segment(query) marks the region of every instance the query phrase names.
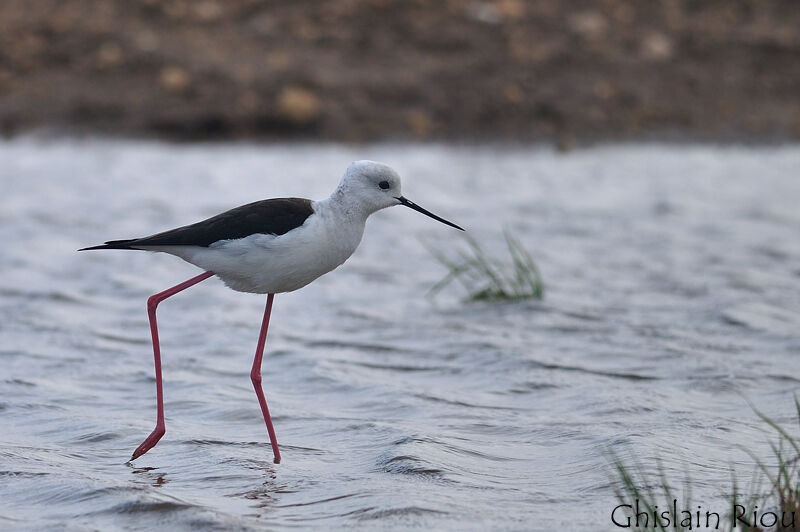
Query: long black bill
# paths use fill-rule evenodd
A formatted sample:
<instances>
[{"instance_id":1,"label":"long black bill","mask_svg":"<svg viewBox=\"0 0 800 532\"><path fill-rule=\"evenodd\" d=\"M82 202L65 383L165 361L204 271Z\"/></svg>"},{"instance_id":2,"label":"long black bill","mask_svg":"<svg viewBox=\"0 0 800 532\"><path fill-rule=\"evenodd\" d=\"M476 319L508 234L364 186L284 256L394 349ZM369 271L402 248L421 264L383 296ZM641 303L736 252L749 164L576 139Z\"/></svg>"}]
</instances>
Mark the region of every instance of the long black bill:
<instances>
[{"instance_id":1,"label":"long black bill","mask_svg":"<svg viewBox=\"0 0 800 532\"><path fill-rule=\"evenodd\" d=\"M464 231L464 229L459 226L436 215L430 212L409 200L402 196L396 198L401 204L419 212L428 216L436 220L454 228Z\"/></svg>"}]
</instances>

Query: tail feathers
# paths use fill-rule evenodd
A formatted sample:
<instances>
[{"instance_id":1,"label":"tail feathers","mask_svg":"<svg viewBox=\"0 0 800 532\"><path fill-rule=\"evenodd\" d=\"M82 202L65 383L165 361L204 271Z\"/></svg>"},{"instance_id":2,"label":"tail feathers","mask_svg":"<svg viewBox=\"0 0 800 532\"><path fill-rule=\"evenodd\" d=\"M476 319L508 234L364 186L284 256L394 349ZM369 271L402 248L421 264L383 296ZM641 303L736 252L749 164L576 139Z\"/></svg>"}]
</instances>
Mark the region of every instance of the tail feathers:
<instances>
[{"instance_id":1,"label":"tail feathers","mask_svg":"<svg viewBox=\"0 0 800 532\"><path fill-rule=\"evenodd\" d=\"M92 250L107 249L138 249L134 245L140 239L127 239L123 240L116 240L108 241L101 245L83 248L79 249L78 251Z\"/></svg>"}]
</instances>

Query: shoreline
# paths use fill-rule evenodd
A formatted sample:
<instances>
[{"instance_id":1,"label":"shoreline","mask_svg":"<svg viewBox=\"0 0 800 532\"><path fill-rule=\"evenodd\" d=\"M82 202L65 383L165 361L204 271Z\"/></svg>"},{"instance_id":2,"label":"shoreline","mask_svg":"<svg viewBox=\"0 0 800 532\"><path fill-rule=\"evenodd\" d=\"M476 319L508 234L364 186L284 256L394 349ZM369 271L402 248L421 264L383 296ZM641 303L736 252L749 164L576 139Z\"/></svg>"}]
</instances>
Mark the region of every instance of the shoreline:
<instances>
[{"instance_id":1,"label":"shoreline","mask_svg":"<svg viewBox=\"0 0 800 532\"><path fill-rule=\"evenodd\" d=\"M727 0L633 4L620 0L591 4L517 0L418 2L374 0L335 3L151 0L141 2L70 0L51 10L46 4L11 1L0 4L0 134L13 135L46 128L179 140L258 139L340 140L345 141L459 139L551 142L564 147L589 142L675 136L706 139L800 138L800 11L792 1L761 3Z\"/></svg>"}]
</instances>

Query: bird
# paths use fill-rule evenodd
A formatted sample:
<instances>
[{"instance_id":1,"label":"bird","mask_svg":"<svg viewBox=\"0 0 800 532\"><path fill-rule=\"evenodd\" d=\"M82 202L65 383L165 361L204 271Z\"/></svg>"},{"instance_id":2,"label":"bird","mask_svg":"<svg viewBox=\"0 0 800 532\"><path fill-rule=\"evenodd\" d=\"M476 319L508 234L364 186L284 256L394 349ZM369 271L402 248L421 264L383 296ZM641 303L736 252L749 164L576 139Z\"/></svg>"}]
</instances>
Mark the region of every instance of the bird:
<instances>
[{"instance_id":1,"label":"bird","mask_svg":"<svg viewBox=\"0 0 800 532\"><path fill-rule=\"evenodd\" d=\"M262 385L261 368L274 295L298 290L344 263L356 250L362 238L367 217L384 208L400 205L410 208L458 230L463 228L426 210L402 195L400 175L388 165L370 160L358 160L349 165L338 185L328 198L317 201L295 197L267 199L240 206L199 222L143 237L111 241L78 250L141 250L171 254L202 269L203 273L149 297L147 304L155 366L157 413L156 428L134 451L129 462L137 459L155 446L165 433L161 362L156 310L160 302L212 276L218 277L228 287L236 291L268 295L250 375L266 425L275 463L280 463L281 455Z\"/></svg>"}]
</instances>

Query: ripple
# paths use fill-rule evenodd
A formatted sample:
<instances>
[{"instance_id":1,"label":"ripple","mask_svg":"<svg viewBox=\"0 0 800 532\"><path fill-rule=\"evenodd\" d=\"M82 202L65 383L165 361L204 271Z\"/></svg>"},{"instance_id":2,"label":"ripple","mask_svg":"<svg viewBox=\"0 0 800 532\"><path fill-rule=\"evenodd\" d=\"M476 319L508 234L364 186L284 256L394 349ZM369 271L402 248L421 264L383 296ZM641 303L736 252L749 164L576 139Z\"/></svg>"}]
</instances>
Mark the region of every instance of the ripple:
<instances>
[{"instance_id":1,"label":"ripple","mask_svg":"<svg viewBox=\"0 0 800 532\"><path fill-rule=\"evenodd\" d=\"M261 446L266 444L263 442L252 441L248 442L225 440L201 439L189 439L182 442L186 444L201 446L223 446L246 447Z\"/></svg>"},{"instance_id":2,"label":"ripple","mask_svg":"<svg viewBox=\"0 0 800 532\"><path fill-rule=\"evenodd\" d=\"M130 345L150 345L151 340L143 335L137 336L124 336L116 333L101 331L95 331L94 334L97 338Z\"/></svg>"},{"instance_id":3,"label":"ripple","mask_svg":"<svg viewBox=\"0 0 800 532\"><path fill-rule=\"evenodd\" d=\"M294 337L299 340L307 346L312 348L335 349L351 349L373 353L376 352L407 352L405 350L393 345L380 344L374 343L365 343L347 342L332 340L310 340Z\"/></svg>"},{"instance_id":4,"label":"ripple","mask_svg":"<svg viewBox=\"0 0 800 532\"><path fill-rule=\"evenodd\" d=\"M443 470L426 466L424 462L418 458L406 455L389 457L381 461L378 466L380 470L390 473L408 475L428 479L442 479L446 473Z\"/></svg>"},{"instance_id":5,"label":"ripple","mask_svg":"<svg viewBox=\"0 0 800 532\"><path fill-rule=\"evenodd\" d=\"M416 445L431 446L436 449L444 451L451 454L468 457L474 457L496 462L511 462L523 460L519 458L497 455L471 449L461 445L457 445L451 442L442 441L428 437L408 436L394 441L392 445ZM422 455L422 452L417 453Z\"/></svg>"},{"instance_id":6,"label":"ripple","mask_svg":"<svg viewBox=\"0 0 800 532\"><path fill-rule=\"evenodd\" d=\"M39 477L46 476L50 473L42 472L18 471L0 471L0 477L28 478L34 478Z\"/></svg>"},{"instance_id":7,"label":"ripple","mask_svg":"<svg viewBox=\"0 0 800 532\"><path fill-rule=\"evenodd\" d=\"M282 505L277 505L277 507L285 508L302 507L312 506L322 504L338 501L352 497L360 495L356 493L350 493L321 499Z\"/></svg>"},{"instance_id":8,"label":"ripple","mask_svg":"<svg viewBox=\"0 0 800 532\"><path fill-rule=\"evenodd\" d=\"M800 332L800 313L765 303L751 303L751 304L736 306L723 311L722 316L729 323L759 331L797 337Z\"/></svg>"},{"instance_id":9,"label":"ripple","mask_svg":"<svg viewBox=\"0 0 800 532\"><path fill-rule=\"evenodd\" d=\"M17 378L13 378L11 379L7 379L3 382L10 384L27 387L34 387L37 385L36 384L30 381L25 380Z\"/></svg>"},{"instance_id":10,"label":"ripple","mask_svg":"<svg viewBox=\"0 0 800 532\"><path fill-rule=\"evenodd\" d=\"M10 299L14 298L48 302L53 303L67 303L71 304L78 303L85 303L87 299L79 294L69 293L63 291L43 292L38 292L31 290L23 290L4 287L0 289L0 297L4 297Z\"/></svg>"},{"instance_id":11,"label":"ripple","mask_svg":"<svg viewBox=\"0 0 800 532\"><path fill-rule=\"evenodd\" d=\"M519 394L521 395L544 390L550 390L560 388L561 386L552 383L534 382L527 382L514 385L507 390L506 393L513 394Z\"/></svg>"},{"instance_id":12,"label":"ripple","mask_svg":"<svg viewBox=\"0 0 800 532\"><path fill-rule=\"evenodd\" d=\"M173 500L136 500L117 504L98 513L112 514L110 515L123 514L140 514L145 513L166 514L170 514L175 511L187 510L198 506Z\"/></svg>"},{"instance_id":13,"label":"ripple","mask_svg":"<svg viewBox=\"0 0 800 532\"><path fill-rule=\"evenodd\" d=\"M357 516L358 520L381 520L400 517L423 517L429 515L448 515L449 512L434 509L415 506L408 506L406 507L392 508L368 511Z\"/></svg>"},{"instance_id":14,"label":"ripple","mask_svg":"<svg viewBox=\"0 0 800 532\"><path fill-rule=\"evenodd\" d=\"M72 441L75 443L97 443L122 438L122 435L114 432L94 432L92 433L88 433L75 438Z\"/></svg>"},{"instance_id":15,"label":"ripple","mask_svg":"<svg viewBox=\"0 0 800 532\"><path fill-rule=\"evenodd\" d=\"M424 372L439 372L444 371L453 372L457 372L458 368L452 368L444 366L416 366L393 364L384 364L363 362L347 361L348 364L367 368L391 371L395 371L403 373Z\"/></svg>"},{"instance_id":16,"label":"ripple","mask_svg":"<svg viewBox=\"0 0 800 532\"><path fill-rule=\"evenodd\" d=\"M601 376L629 380L636 381L659 380L659 377L632 373L608 371L587 368L576 366L572 366L534 361L528 361L528 363L536 367L563 371L585 373L585 374Z\"/></svg>"}]
</instances>

